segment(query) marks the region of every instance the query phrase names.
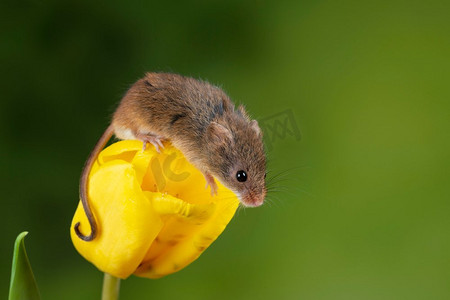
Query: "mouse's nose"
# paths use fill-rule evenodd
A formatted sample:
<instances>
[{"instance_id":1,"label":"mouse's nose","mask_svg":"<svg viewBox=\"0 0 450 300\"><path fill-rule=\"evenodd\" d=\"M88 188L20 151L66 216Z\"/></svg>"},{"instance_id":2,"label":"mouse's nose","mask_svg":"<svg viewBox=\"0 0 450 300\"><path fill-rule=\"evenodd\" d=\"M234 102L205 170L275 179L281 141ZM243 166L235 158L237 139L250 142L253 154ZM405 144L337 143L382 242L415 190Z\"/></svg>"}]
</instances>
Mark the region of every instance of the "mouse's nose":
<instances>
[{"instance_id":1,"label":"mouse's nose","mask_svg":"<svg viewBox=\"0 0 450 300\"><path fill-rule=\"evenodd\" d=\"M260 193L250 193L244 197L243 196L242 202L245 206L250 207L256 207L260 206L264 203L264 199L266 194L266 191L264 190Z\"/></svg>"}]
</instances>

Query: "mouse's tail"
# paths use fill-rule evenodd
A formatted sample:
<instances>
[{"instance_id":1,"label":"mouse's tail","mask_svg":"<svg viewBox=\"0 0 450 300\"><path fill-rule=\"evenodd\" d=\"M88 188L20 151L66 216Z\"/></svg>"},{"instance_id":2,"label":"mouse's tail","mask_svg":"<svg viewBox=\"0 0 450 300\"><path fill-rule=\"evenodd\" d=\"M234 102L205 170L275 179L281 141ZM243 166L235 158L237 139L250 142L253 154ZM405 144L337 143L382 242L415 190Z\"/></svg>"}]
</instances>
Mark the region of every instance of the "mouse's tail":
<instances>
[{"instance_id":1,"label":"mouse's tail","mask_svg":"<svg viewBox=\"0 0 450 300\"><path fill-rule=\"evenodd\" d=\"M97 143L86 162L81 176L80 178L79 193L82 204L92 232L88 235L83 235L80 231L80 222L77 222L74 226L74 230L79 238L85 241L92 241L96 236L97 231L97 227L94 216L90 208L88 200L88 180L91 169L100 152L105 146L112 136L114 132L113 126L111 123L105 131Z\"/></svg>"}]
</instances>

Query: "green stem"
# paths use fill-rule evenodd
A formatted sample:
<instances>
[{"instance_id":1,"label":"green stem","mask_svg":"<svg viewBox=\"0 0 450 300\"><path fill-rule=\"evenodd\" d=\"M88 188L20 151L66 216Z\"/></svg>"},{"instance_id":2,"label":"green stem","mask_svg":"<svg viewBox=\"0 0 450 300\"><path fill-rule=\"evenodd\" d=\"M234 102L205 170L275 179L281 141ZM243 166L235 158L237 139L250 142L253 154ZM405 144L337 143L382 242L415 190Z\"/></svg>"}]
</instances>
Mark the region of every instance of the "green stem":
<instances>
[{"instance_id":1,"label":"green stem","mask_svg":"<svg viewBox=\"0 0 450 300\"><path fill-rule=\"evenodd\" d=\"M118 300L119 296L120 283L120 279L113 276L105 272L104 277L102 295L102 300Z\"/></svg>"}]
</instances>

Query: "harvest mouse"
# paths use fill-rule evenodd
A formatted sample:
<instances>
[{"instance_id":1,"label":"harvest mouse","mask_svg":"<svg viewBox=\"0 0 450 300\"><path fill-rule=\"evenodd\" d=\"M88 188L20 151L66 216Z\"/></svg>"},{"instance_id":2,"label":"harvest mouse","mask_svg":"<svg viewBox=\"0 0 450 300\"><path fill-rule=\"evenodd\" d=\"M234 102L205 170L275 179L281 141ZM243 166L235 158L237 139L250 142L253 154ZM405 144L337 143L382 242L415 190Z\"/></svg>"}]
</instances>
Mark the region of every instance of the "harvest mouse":
<instances>
[{"instance_id":1,"label":"harvest mouse","mask_svg":"<svg viewBox=\"0 0 450 300\"><path fill-rule=\"evenodd\" d=\"M134 83L122 99L113 116L112 122L99 140L86 163L80 181L80 197L91 228L91 234L86 236L79 231L80 222L73 226L78 237L86 241L94 240L96 233L96 226L94 217L88 203L87 192L88 176L99 153L114 133L120 139L140 139L144 144L152 143L158 151L163 145L161 140L168 140L183 153L188 160L203 173L212 194L216 193L217 186L214 177L237 195L243 205L253 207L262 205L266 194L265 178L266 170L266 161L261 130L256 120L251 120L241 104L237 109L223 90L206 82L175 74L165 73L147 73L143 78Z\"/></svg>"}]
</instances>

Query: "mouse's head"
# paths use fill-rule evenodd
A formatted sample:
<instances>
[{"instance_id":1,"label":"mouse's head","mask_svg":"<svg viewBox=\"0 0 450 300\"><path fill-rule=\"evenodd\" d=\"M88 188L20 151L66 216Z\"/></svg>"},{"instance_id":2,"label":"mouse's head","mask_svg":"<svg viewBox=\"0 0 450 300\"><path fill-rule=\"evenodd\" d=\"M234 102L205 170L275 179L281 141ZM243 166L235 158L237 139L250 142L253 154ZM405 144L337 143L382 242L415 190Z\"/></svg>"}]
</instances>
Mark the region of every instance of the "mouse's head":
<instances>
[{"instance_id":1,"label":"mouse's head","mask_svg":"<svg viewBox=\"0 0 450 300\"><path fill-rule=\"evenodd\" d=\"M266 160L262 138L262 133L256 120L250 120L245 118L239 117L226 124L220 124L216 122L211 122L208 127L206 133L206 137L211 153L208 159L210 171L220 182L237 194L242 204L253 207L259 206L263 204L266 193L265 179L266 169Z\"/></svg>"}]
</instances>

